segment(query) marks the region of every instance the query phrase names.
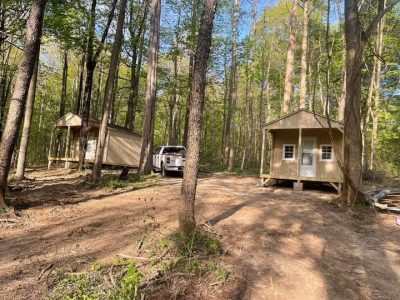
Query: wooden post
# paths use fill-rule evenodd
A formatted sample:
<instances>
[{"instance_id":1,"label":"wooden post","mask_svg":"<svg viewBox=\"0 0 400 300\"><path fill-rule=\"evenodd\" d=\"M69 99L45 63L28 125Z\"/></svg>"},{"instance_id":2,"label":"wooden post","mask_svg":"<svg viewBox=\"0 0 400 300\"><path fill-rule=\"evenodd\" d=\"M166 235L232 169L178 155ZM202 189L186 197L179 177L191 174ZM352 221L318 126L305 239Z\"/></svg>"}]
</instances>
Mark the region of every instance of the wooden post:
<instances>
[{"instance_id":1,"label":"wooden post","mask_svg":"<svg viewBox=\"0 0 400 300\"><path fill-rule=\"evenodd\" d=\"M300 172L301 161L302 141L302 128L299 128L298 146L297 164L297 176L300 178ZM298 179L297 181L300 182L300 179Z\"/></svg>"},{"instance_id":2,"label":"wooden post","mask_svg":"<svg viewBox=\"0 0 400 300\"><path fill-rule=\"evenodd\" d=\"M273 132L269 131L271 139L270 146L270 161L269 172L271 176L273 173L273 169L274 153L274 136Z\"/></svg>"},{"instance_id":3,"label":"wooden post","mask_svg":"<svg viewBox=\"0 0 400 300\"><path fill-rule=\"evenodd\" d=\"M68 159L70 144L70 134L71 128L72 127L68 126L66 140L66 145L64 157L65 159L65 169L69 169L69 163Z\"/></svg>"},{"instance_id":4,"label":"wooden post","mask_svg":"<svg viewBox=\"0 0 400 300\"><path fill-rule=\"evenodd\" d=\"M53 140L55 128L54 126L51 133L50 146L49 144L48 159L48 168L49 170L52 162L51 157L53 145Z\"/></svg>"},{"instance_id":5,"label":"wooden post","mask_svg":"<svg viewBox=\"0 0 400 300\"><path fill-rule=\"evenodd\" d=\"M265 129L263 129L262 140L262 148L261 159L260 174L260 178L263 174L264 163L265 147ZM263 181L263 178L260 179ZM263 185L263 182L262 183Z\"/></svg>"}]
</instances>

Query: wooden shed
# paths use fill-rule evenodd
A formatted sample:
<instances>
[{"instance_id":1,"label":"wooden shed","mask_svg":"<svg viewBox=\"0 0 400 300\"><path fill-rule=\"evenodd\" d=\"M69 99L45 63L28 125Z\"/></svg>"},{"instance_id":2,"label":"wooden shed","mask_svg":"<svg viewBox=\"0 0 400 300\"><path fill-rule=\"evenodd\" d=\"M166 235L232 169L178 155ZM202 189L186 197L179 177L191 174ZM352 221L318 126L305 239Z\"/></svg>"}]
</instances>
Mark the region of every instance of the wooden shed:
<instances>
[{"instance_id":1,"label":"wooden shed","mask_svg":"<svg viewBox=\"0 0 400 300\"><path fill-rule=\"evenodd\" d=\"M328 119L324 116L308 111L304 109L300 109L281 118L267 123L264 127L262 146L262 154L260 174L262 184L266 185L268 181L272 179L279 180L294 180L294 188L302 189L302 181L314 181L330 183L334 188L340 192L343 176L334 153L334 146L342 157L343 153L343 123L335 120L330 120L332 138L331 140ZM269 174L264 174L264 160L269 160ZM269 143L265 146L267 134L269 134ZM269 149L267 159L265 159L265 151Z\"/></svg>"},{"instance_id":2,"label":"wooden shed","mask_svg":"<svg viewBox=\"0 0 400 300\"><path fill-rule=\"evenodd\" d=\"M73 113L68 113L56 121L53 128L48 156L49 166L55 161L65 161L67 168L71 162L78 162L79 158L79 139L82 120L81 116ZM131 132L128 128L110 124L108 127L106 141L104 151L103 164L108 165L134 167L138 167L140 158L141 144L141 136ZM90 163L94 162L97 141L99 132L100 124L100 120L89 119L89 126L87 148L85 156L85 162Z\"/></svg>"}]
</instances>

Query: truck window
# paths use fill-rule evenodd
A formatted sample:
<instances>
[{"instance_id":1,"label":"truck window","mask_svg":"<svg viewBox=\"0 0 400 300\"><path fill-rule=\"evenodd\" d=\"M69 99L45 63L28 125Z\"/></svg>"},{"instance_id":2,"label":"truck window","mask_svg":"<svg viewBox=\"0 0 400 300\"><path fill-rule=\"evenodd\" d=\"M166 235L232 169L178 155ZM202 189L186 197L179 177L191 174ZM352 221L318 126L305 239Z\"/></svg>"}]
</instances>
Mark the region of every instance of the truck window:
<instances>
[{"instance_id":1,"label":"truck window","mask_svg":"<svg viewBox=\"0 0 400 300\"><path fill-rule=\"evenodd\" d=\"M154 155L156 155L160 153L161 147L159 147L154 151Z\"/></svg>"},{"instance_id":2,"label":"truck window","mask_svg":"<svg viewBox=\"0 0 400 300\"><path fill-rule=\"evenodd\" d=\"M185 155L185 148L181 147L164 147L163 155L164 154L170 154Z\"/></svg>"}]
</instances>

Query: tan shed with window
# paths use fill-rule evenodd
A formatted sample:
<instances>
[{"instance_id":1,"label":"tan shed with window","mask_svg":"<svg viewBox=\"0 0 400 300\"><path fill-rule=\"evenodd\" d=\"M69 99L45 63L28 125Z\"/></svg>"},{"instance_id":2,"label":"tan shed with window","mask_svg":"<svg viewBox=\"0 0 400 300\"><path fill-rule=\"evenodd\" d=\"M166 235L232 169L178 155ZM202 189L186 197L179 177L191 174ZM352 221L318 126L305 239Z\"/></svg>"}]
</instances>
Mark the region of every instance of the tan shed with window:
<instances>
[{"instance_id":1,"label":"tan shed with window","mask_svg":"<svg viewBox=\"0 0 400 300\"><path fill-rule=\"evenodd\" d=\"M72 162L78 162L79 150L79 139L82 120L81 116L71 113L69 113L60 118L55 122L51 138L48 157L49 167L53 161L65 161L67 167ZM132 132L128 129L124 127L109 124L104 151L103 164L120 166L135 167L139 166L141 143L141 136ZM85 162L90 163L94 161L97 142L100 124L99 120L90 119L87 146L85 157Z\"/></svg>"},{"instance_id":2,"label":"tan shed with window","mask_svg":"<svg viewBox=\"0 0 400 300\"><path fill-rule=\"evenodd\" d=\"M260 174L263 186L271 179L282 180L293 180L299 183L303 181L313 181L328 182L339 191L343 180L342 173L338 164L338 159L337 155L343 156L343 123L335 120L329 120L325 117L321 115L302 109L268 123L264 126L261 169ZM266 146L266 134L269 134L269 142ZM270 161L266 168L264 168L264 161ZM263 174L265 169L269 169L269 174ZM265 152L267 152L267 160L266 157Z\"/></svg>"}]
</instances>

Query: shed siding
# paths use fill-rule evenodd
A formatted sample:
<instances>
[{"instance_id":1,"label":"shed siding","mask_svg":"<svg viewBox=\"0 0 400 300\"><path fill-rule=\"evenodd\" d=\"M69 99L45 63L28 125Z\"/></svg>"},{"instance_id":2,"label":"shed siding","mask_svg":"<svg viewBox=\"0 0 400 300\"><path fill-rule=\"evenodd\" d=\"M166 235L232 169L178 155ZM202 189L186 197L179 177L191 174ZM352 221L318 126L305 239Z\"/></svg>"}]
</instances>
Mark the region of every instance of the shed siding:
<instances>
[{"instance_id":1,"label":"shed siding","mask_svg":"<svg viewBox=\"0 0 400 300\"><path fill-rule=\"evenodd\" d=\"M272 169L274 175L281 176L287 175L288 176L297 176L297 156L298 156L297 152L298 146L297 148L298 140L298 130L278 130L274 132L273 157L273 164ZM295 160L282 160L283 150L283 144L295 144Z\"/></svg>"},{"instance_id":2,"label":"shed siding","mask_svg":"<svg viewBox=\"0 0 400 300\"><path fill-rule=\"evenodd\" d=\"M273 130L272 132L274 140L273 146L272 161L271 175L279 177L290 176L298 176L298 141L299 129L282 129L278 130ZM342 175L335 156L332 162L320 161L320 150L322 144L332 144L326 129L302 129L302 137L316 137L317 141L316 162L316 178L323 180L326 179L334 179L338 182L342 182ZM282 160L283 150L283 144L294 144L296 148L295 153L295 160ZM337 148L341 153L342 145L342 133L337 130L333 130L333 137Z\"/></svg>"},{"instance_id":3,"label":"shed siding","mask_svg":"<svg viewBox=\"0 0 400 300\"><path fill-rule=\"evenodd\" d=\"M127 165L132 166L139 166L141 143L141 138L138 136L129 134L115 130L109 129L109 141L106 143L107 147L107 153L106 158L104 163L113 164Z\"/></svg>"}]
</instances>

